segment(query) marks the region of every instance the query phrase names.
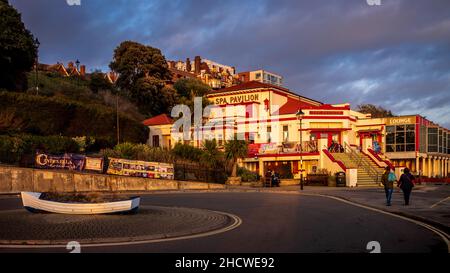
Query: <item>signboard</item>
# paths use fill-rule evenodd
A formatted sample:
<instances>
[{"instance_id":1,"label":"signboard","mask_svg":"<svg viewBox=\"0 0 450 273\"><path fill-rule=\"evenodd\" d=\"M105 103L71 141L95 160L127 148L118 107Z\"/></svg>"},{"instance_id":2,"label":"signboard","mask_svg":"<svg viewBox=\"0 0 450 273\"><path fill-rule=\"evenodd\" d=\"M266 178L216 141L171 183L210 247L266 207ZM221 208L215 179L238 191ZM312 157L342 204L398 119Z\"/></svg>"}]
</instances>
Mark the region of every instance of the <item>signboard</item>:
<instances>
[{"instance_id":1,"label":"signboard","mask_svg":"<svg viewBox=\"0 0 450 273\"><path fill-rule=\"evenodd\" d=\"M85 168L83 169L87 170L101 172L103 171L103 158L100 158L86 157Z\"/></svg>"},{"instance_id":2,"label":"signboard","mask_svg":"<svg viewBox=\"0 0 450 273\"><path fill-rule=\"evenodd\" d=\"M83 155L74 154L54 155L43 153L38 152L35 157L35 163L36 167L40 168L57 169L63 169L76 170L80 171L83 170L85 162L85 156Z\"/></svg>"},{"instance_id":3,"label":"signboard","mask_svg":"<svg viewBox=\"0 0 450 273\"><path fill-rule=\"evenodd\" d=\"M220 97L215 99L215 105L231 104L246 103L251 102L258 102L259 100L259 94L242 94L240 95L231 96L225 97Z\"/></svg>"},{"instance_id":4,"label":"signboard","mask_svg":"<svg viewBox=\"0 0 450 273\"><path fill-rule=\"evenodd\" d=\"M110 174L129 176L137 177L154 178L173 179L173 175L174 171L173 164L153 162L142 161L132 160L113 158L109 158L109 163L107 173Z\"/></svg>"},{"instance_id":5,"label":"signboard","mask_svg":"<svg viewBox=\"0 0 450 273\"><path fill-rule=\"evenodd\" d=\"M387 118L386 121L386 125L398 125L411 124L415 124L416 122L416 116L406 116L402 117L395 117Z\"/></svg>"}]
</instances>

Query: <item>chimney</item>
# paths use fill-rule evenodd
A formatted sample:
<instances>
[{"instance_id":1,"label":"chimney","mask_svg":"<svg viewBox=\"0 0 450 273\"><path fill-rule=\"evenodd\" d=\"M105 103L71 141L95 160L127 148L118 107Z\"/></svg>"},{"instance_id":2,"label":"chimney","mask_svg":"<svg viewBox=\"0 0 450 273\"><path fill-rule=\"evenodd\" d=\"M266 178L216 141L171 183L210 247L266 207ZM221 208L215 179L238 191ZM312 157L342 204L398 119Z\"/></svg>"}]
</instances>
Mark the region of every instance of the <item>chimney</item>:
<instances>
[{"instance_id":1,"label":"chimney","mask_svg":"<svg viewBox=\"0 0 450 273\"><path fill-rule=\"evenodd\" d=\"M186 61L186 70L187 72L191 72L191 63L189 58L187 58Z\"/></svg>"},{"instance_id":2,"label":"chimney","mask_svg":"<svg viewBox=\"0 0 450 273\"><path fill-rule=\"evenodd\" d=\"M81 65L80 68L80 74L81 76L85 76L85 67L86 69L85 65Z\"/></svg>"},{"instance_id":3,"label":"chimney","mask_svg":"<svg viewBox=\"0 0 450 273\"><path fill-rule=\"evenodd\" d=\"M194 63L194 72L195 74L199 74L201 69L200 70L201 60L200 56L195 56Z\"/></svg>"}]
</instances>

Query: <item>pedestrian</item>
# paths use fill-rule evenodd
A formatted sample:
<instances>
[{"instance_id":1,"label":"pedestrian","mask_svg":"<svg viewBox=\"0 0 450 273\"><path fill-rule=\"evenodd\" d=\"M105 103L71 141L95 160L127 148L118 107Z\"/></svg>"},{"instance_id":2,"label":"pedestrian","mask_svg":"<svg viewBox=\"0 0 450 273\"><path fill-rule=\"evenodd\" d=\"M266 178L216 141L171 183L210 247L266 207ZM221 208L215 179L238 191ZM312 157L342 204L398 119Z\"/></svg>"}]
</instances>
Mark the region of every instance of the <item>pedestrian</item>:
<instances>
[{"instance_id":1,"label":"pedestrian","mask_svg":"<svg viewBox=\"0 0 450 273\"><path fill-rule=\"evenodd\" d=\"M391 206L391 202L394 186L394 182L396 181L396 177L394 171L388 166L387 166L381 178L382 183L384 187L386 198L386 204L387 206Z\"/></svg>"},{"instance_id":2,"label":"pedestrian","mask_svg":"<svg viewBox=\"0 0 450 273\"><path fill-rule=\"evenodd\" d=\"M405 206L409 205L410 195L412 190L414 186L414 181L413 183L414 178L413 175L410 174L410 170L407 168L405 168L403 172L404 172L401 176L398 183L398 187L400 187L403 192L404 196Z\"/></svg>"},{"instance_id":3,"label":"pedestrian","mask_svg":"<svg viewBox=\"0 0 450 273\"><path fill-rule=\"evenodd\" d=\"M279 187L280 185L280 180L278 172L275 171L274 176L274 186Z\"/></svg>"}]
</instances>

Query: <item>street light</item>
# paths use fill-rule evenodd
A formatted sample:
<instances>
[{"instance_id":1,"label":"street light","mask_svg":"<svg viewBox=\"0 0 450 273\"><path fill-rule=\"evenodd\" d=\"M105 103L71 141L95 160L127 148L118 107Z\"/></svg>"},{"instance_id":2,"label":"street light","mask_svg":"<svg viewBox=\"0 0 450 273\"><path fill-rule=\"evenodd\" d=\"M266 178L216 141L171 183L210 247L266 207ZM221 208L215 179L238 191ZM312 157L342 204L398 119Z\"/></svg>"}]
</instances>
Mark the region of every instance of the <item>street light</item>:
<instances>
[{"instance_id":1,"label":"street light","mask_svg":"<svg viewBox=\"0 0 450 273\"><path fill-rule=\"evenodd\" d=\"M35 83L36 95L38 95L38 88L39 90L38 83L38 51L40 44L40 43L37 37L34 41L36 49L36 53L35 70Z\"/></svg>"},{"instance_id":2,"label":"street light","mask_svg":"<svg viewBox=\"0 0 450 273\"><path fill-rule=\"evenodd\" d=\"M296 118L299 120L300 126L300 165L300 189L303 190L303 156L302 137L302 120L305 114L301 109L299 109L296 114Z\"/></svg>"},{"instance_id":3,"label":"street light","mask_svg":"<svg viewBox=\"0 0 450 273\"><path fill-rule=\"evenodd\" d=\"M80 61L77 59L75 63L77 68L77 72L79 75L79 69ZM77 84L79 87L79 79L80 75L75 76L77 77Z\"/></svg>"}]
</instances>

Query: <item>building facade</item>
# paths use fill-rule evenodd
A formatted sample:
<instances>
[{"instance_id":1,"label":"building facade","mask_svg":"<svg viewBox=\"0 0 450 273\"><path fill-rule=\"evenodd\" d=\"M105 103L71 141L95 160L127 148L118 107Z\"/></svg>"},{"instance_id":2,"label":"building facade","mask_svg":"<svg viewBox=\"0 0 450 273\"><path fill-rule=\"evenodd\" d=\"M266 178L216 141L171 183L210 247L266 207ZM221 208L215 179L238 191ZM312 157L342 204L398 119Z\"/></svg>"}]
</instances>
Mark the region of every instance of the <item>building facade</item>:
<instances>
[{"instance_id":1,"label":"building facade","mask_svg":"<svg viewBox=\"0 0 450 273\"><path fill-rule=\"evenodd\" d=\"M191 137L187 140L180 138L180 134L170 130L174 121L166 117L164 122L148 120L144 122L150 129L149 145L156 146L171 147L180 140L201 148L202 141L195 138L200 130L204 139L216 139L220 146L231 136L238 135L249 142L248 156L240 162L241 166L263 175L268 170L276 170L285 178L298 178L301 171L306 177L308 174L348 172L354 168L359 185L379 183L380 176L386 166L396 167L397 173L407 166L415 174L430 177L447 177L449 173L450 147L450 134L448 130L418 115L387 118L371 118L370 114L364 114L351 110L350 104L339 104L331 105L301 96L283 87L254 81L247 82L212 92L206 96L214 105L210 113L204 113L201 126L192 126L189 132ZM304 114L301 120L295 115L300 108Z\"/></svg>"},{"instance_id":2,"label":"building facade","mask_svg":"<svg viewBox=\"0 0 450 273\"><path fill-rule=\"evenodd\" d=\"M174 82L179 79L184 78L196 78L200 80L214 89L219 89L231 86L239 83L236 73L235 67L230 66L221 64L201 57L196 55L193 62L188 58L184 61L168 61L168 66L173 76L172 81Z\"/></svg>"},{"instance_id":3,"label":"building facade","mask_svg":"<svg viewBox=\"0 0 450 273\"><path fill-rule=\"evenodd\" d=\"M259 70L243 72L238 73L239 80L242 82L257 81L263 83L265 83L279 86L283 86L283 77L277 74L263 70Z\"/></svg>"}]
</instances>

